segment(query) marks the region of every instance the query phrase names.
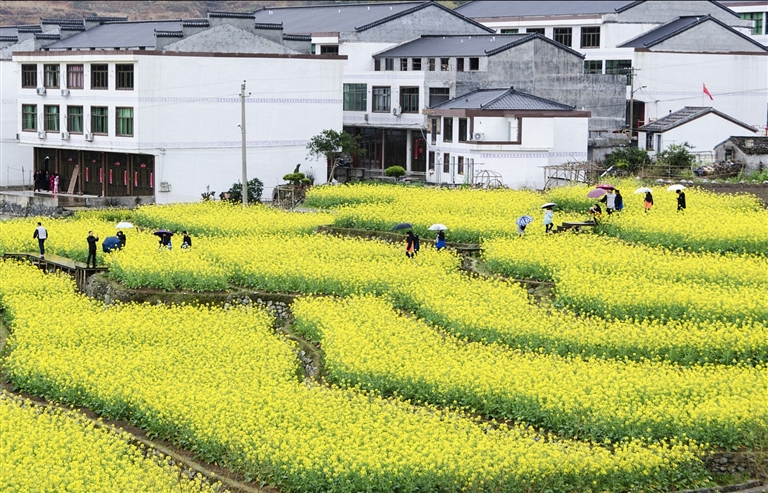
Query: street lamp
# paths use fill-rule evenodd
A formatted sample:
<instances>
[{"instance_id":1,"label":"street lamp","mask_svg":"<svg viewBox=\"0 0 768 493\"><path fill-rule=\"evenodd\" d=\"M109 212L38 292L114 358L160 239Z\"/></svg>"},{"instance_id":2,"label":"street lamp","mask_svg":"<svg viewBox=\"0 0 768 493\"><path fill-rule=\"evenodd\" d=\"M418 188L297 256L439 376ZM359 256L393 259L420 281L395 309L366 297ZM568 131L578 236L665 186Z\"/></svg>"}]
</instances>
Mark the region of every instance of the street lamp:
<instances>
[{"instance_id":1,"label":"street lamp","mask_svg":"<svg viewBox=\"0 0 768 493\"><path fill-rule=\"evenodd\" d=\"M630 146L632 143L633 138L634 118L634 96L635 92L647 87L644 85L634 89L631 88L630 100L629 117L629 132Z\"/></svg>"}]
</instances>

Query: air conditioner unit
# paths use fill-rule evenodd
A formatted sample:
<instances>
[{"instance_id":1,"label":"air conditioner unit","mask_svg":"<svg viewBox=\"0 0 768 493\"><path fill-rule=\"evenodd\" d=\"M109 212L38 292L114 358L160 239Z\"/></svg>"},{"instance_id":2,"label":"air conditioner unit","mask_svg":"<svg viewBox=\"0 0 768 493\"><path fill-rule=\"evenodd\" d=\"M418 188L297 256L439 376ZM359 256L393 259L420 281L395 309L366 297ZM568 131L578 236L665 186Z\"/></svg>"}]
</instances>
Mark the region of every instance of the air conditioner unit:
<instances>
[{"instance_id":1,"label":"air conditioner unit","mask_svg":"<svg viewBox=\"0 0 768 493\"><path fill-rule=\"evenodd\" d=\"M37 87L36 90L37 95L41 96L45 96L46 94L46 88L44 87Z\"/></svg>"},{"instance_id":2,"label":"air conditioner unit","mask_svg":"<svg viewBox=\"0 0 768 493\"><path fill-rule=\"evenodd\" d=\"M41 139L45 139L46 137L46 132L44 131L38 131L37 134L38 138Z\"/></svg>"},{"instance_id":3,"label":"air conditioner unit","mask_svg":"<svg viewBox=\"0 0 768 493\"><path fill-rule=\"evenodd\" d=\"M64 131L62 132L61 133L61 139L64 140L68 140L70 139L70 135L69 132L65 131Z\"/></svg>"},{"instance_id":4,"label":"air conditioner unit","mask_svg":"<svg viewBox=\"0 0 768 493\"><path fill-rule=\"evenodd\" d=\"M85 141L90 142L94 141L93 140L93 134L91 133L84 133Z\"/></svg>"},{"instance_id":5,"label":"air conditioner unit","mask_svg":"<svg viewBox=\"0 0 768 493\"><path fill-rule=\"evenodd\" d=\"M477 141L481 141L485 139L485 135L486 134L477 132L478 133L474 133L473 138L473 140Z\"/></svg>"},{"instance_id":6,"label":"air conditioner unit","mask_svg":"<svg viewBox=\"0 0 768 493\"><path fill-rule=\"evenodd\" d=\"M70 95L70 91L68 88L64 88L62 89L61 90L61 96L66 97Z\"/></svg>"},{"instance_id":7,"label":"air conditioner unit","mask_svg":"<svg viewBox=\"0 0 768 493\"><path fill-rule=\"evenodd\" d=\"M402 109L398 106L392 108L392 114L396 116L400 116Z\"/></svg>"}]
</instances>

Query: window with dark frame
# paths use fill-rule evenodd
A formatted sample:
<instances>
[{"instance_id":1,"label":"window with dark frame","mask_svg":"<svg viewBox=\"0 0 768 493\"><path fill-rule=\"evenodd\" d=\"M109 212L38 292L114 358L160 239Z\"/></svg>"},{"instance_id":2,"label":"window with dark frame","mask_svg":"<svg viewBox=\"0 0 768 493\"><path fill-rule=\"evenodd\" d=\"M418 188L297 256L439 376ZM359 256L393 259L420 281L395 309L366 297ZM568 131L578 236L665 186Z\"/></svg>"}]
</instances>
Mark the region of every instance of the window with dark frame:
<instances>
[{"instance_id":1,"label":"window with dark frame","mask_svg":"<svg viewBox=\"0 0 768 493\"><path fill-rule=\"evenodd\" d=\"M464 174L464 156L459 156L457 159L457 174L462 175Z\"/></svg>"},{"instance_id":2,"label":"window with dark frame","mask_svg":"<svg viewBox=\"0 0 768 493\"><path fill-rule=\"evenodd\" d=\"M400 71L407 71L408 69L408 59L406 58L400 58Z\"/></svg>"},{"instance_id":3,"label":"window with dark frame","mask_svg":"<svg viewBox=\"0 0 768 493\"><path fill-rule=\"evenodd\" d=\"M343 84L343 111L367 111L367 84Z\"/></svg>"},{"instance_id":4,"label":"window with dark frame","mask_svg":"<svg viewBox=\"0 0 768 493\"><path fill-rule=\"evenodd\" d=\"M553 33L553 39L557 42L569 47L571 47L572 43L572 28L567 27L565 28L554 28Z\"/></svg>"},{"instance_id":5,"label":"window with dark frame","mask_svg":"<svg viewBox=\"0 0 768 493\"><path fill-rule=\"evenodd\" d=\"M763 35L763 12L753 12L751 13L739 13L741 19L746 20L750 20L754 21L754 23L751 32L752 35Z\"/></svg>"},{"instance_id":6,"label":"window with dark frame","mask_svg":"<svg viewBox=\"0 0 768 493\"><path fill-rule=\"evenodd\" d=\"M37 131L37 105L22 105L22 131Z\"/></svg>"},{"instance_id":7,"label":"window with dark frame","mask_svg":"<svg viewBox=\"0 0 768 493\"><path fill-rule=\"evenodd\" d=\"M320 48L320 54L323 55L338 55L339 53L339 49L338 45L321 45Z\"/></svg>"},{"instance_id":8,"label":"window with dark frame","mask_svg":"<svg viewBox=\"0 0 768 493\"><path fill-rule=\"evenodd\" d=\"M422 62L421 58L412 58L411 61L412 70L415 71L421 71L422 69Z\"/></svg>"},{"instance_id":9,"label":"window with dark frame","mask_svg":"<svg viewBox=\"0 0 768 493\"><path fill-rule=\"evenodd\" d=\"M443 156L443 173L449 173L450 171L450 154L448 153L444 153Z\"/></svg>"},{"instance_id":10,"label":"window with dark frame","mask_svg":"<svg viewBox=\"0 0 768 493\"><path fill-rule=\"evenodd\" d=\"M458 126L458 130L459 134L458 136L459 142L466 142L469 140L468 135L468 118L459 118Z\"/></svg>"},{"instance_id":11,"label":"window with dark frame","mask_svg":"<svg viewBox=\"0 0 768 493\"><path fill-rule=\"evenodd\" d=\"M537 33L538 34L545 35L545 28L527 28L526 31L527 34Z\"/></svg>"},{"instance_id":12,"label":"window with dark frame","mask_svg":"<svg viewBox=\"0 0 768 493\"><path fill-rule=\"evenodd\" d=\"M83 89L84 85L84 65L80 64L67 64L67 88L72 89Z\"/></svg>"},{"instance_id":13,"label":"window with dark frame","mask_svg":"<svg viewBox=\"0 0 768 493\"><path fill-rule=\"evenodd\" d=\"M91 89L108 89L108 64L91 64Z\"/></svg>"},{"instance_id":14,"label":"window with dark frame","mask_svg":"<svg viewBox=\"0 0 768 493\"><path fill-rule=\"evenodd\" d=\"M400 87L400 106L403 113L418 113L419 109L419 87Z\"/></svg>"},{"instance_id":15,"label":"window with dark frame","mask_svg":"<svg viewBox=\"0 0 768 493\"><path fill-rule=\"evenodd\" d=\"M45 64L44 67L44 87L49 88L56 88L60 87L60 66L57 64Z\"/></svg>"},{"instance_id":16,"label":"window with dark frame","mask_svg":"<svg viewBox=\"0 0 768 493\"><path fill-rule=\"evenodd\" d=\"M22 67L22 88L33 88L37 87L37 65L33 64L23 64Z\"/></svg>"},{"instance_id":17,"label":"window with dark frame","mask_svg":"<svg viewBox=\"0 0 768 493\"><path fill-rule=\"evenodd\" d=\"M372 90L373 95L372 108L372 112L387 112L391 111L391 87L373 87Z\"/></svg>"},{"instance_id":18,"label":"window with dark frame","mask_svg":"<svg viewBox=\"0 0 768 493\"><path fill-rule=\"evenodd\" d=\"M470 59L469 57L469 70L472 71L478 71L479 69L479 58L475 57L471 57Z\"/></svg>"},{"instance_id":19,"label":"window with dark frame","mask_svg":"<svg viewBox=\"0 0 768 493\"><path fill-rule=\"evenodd\" d=\"M600 48L600 26L596 27L581 27L581 48Z\"/></svg>"},{"instance_id":20,"label":"window with dark frame","mask_svg":"<svg viewBox=\"0 0 768 493\"><path fill-rule=\"evenodd\" d=\"M605 74L625 74L627 77L626 84L631 86L631 74L632 60L605 60Z\"/></svg>"},{"instance_id":21,"label":"window with dark frame","mask_svg":"<svg viewBox=\"0 0 768 493\"><path fill-rule=\"evenodd\" d=\"M457 65L457 71L459 72L463 72L464 70L464 59L463 57L459 57L456 59Z\"/></svg>"},{"instance_id":22,"label":"window with dark frame","mask_svg":"<svg viewBox=\"0 0 768 493\"><path fill-rule=\"evenodd\" d=\"M428 155L428 171L433 173L435 168L435 152L431 151L430 151Z\"/></svg>"},{"instance_id":23,"label":"window with dark frame","mask_svg":"<svg viewBox=\"0 0 768 493\"><path fill-rule=\"evenodd\" d=\"M108 107L91 107L91 129L94 134L108 134Z\"/></svg>"},{"instance_id":24,"label":"window with dark frame","mask_svg":"<svg viewBox=\"0 0 768 493\"><path fill-rule=\"evenodd\" d=\"M133 136L133 108L118 107L116 110L116 136Z\"/></svg>"},{"instance_id":25,"label":"window with dark frame","mask_svg":"<svg viewBox=\"0 0 768 493\"><path fill-rule=\"evenodd\" d=\"M431 144L434 144L433 145L437 143L437 135L439 127L439 118L432 118L430 119L431 125Z\"/></svg>"},{"instance_id":26,"label":"window with dark frame","mask_svg":"<svg viewBox=\"0 0 768 493\"><path fill-rule=\"evenodd\" d=\"M453 138L453 133L452 135L453 127L453 118L449 117L445 117L443 120L443 142L452 142Z\"/></svg>"},{"instance_id":27,"label":"window with dark frame","mask_svg":"<svg viewBox=\"0 0 768 493\"><path fill-rule=\"evenodd\" d=\"M450 89L446 87L429 88L429 107L432 107L436 105L449 100L450 98Z\"/></svg>"},{"instance_id":28,"label":"window with dark frame","mask_svg":"<svg viewBox=\"0 0 768 493\"><path fill-rule=\"evenodd\" d=\"M60 128L59 109L59 105L44 105L44 130L52 132L58 132Z\"/></svg>"},{"instance_id":29,"label":"window with dark frame","mask_svg":"<svg viewBox=\"0 0 768 493\"><path fill-rule=\"evenodd\" d=\"M116 64L116 88L119 90L132 90L134 87L134 64Z\"/></svg>"},{"instance_id":30,"label":"window with dark frame","mask_svg":"<svg viewBox=\"0 0 768 493\"><path fill-rule=\"evenodd\" d=\"M73 133L81 133L84 131L83 122L83 106L67 106L67 128L68 132Z\"/></svg>"},{"instance_id":31,"label":"window with dark frame","mask_svg":"<svg viewBox=\"0 0 768 493\"><path fill-rule=\"evenodd\" d=\"M440 61L441 67L441 71L449 71L450 69L450 63L449 65L450 59L448 58L441 58Z\"/></svg>"},{"instance_id":32,"label":"window with dark frame","mask_svg":"<svg viewBox=\"0 0 768 493\"><path fill-rule=\"evenodd\" d=\"M585 74L602 74L602 70L603 64L602 60L584 60L584 70Z\"/></svg>"},{"instance_id":33,"label":"window with dark frame","mask_svg":"<svg viewBox=\"0 0 768 493\"><path fill-rule=\"evenodd\" d=\"M374 71L381 71L381 60L379 59L375 59L374 62Z\"/></svg>"},{"instance_id":34,"label":"window with dark frame","mask_svg":"<svg viewBox=\"0 0 768 493\"><path fill-rule=\"evenodd\" d=\"M519 33L519 29L517 28L509 28L507 29L501 29L500 34L517 34Z\"/></svg>"},{"instance_id":35,"label":"window with dark frame","mask_svg":"<svg viewBox=\"0 0 768 493\"><path fill-rule=\"evenodd\" d=\"M435 60L435 58L429 58L428 61L428 71L435 71L436 67Z\"/></svg>"},{"instance_id":36,"label":"window with dark frame","mask_svg":"<svg viewBox=\"0 0 768 493\"><path fill-rule=\"evenodd\" d=\"M392 58L386 58L385 61L385 71L393 71L394 69L394 59Z\"/></svg>"}]
</instances>

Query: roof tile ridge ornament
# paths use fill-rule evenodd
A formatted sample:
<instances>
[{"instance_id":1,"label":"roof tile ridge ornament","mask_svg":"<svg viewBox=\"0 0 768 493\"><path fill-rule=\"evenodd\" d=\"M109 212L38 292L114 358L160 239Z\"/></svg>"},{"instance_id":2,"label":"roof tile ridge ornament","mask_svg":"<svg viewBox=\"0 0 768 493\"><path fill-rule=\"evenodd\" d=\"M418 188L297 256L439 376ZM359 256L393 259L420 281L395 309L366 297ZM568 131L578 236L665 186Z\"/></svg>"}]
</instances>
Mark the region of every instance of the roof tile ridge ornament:
<instances>
[{"instance_id":1,"label":"roof tile ridge ornament","mask_svg":"<svg viewBox=\"0 0 768 493\"><path fill-rule=\"evenodd\" d=\"M69 25L83 25L84 21L81 19L70 19L62 18L64 19L46 18L40 18L40 24Z\"/></svg>"},{"instance_id":2,"label":"roof tile ridge ornament","mask_svg":"<svg viewBox=\"0 0 768 493\"><path fill-rule=\"evenodd\" d=\"M182 27L207 27L211 25L207 19L188 19L186 20L182 20Z\"/></svg>"},{"instance_id":3,"label":"roof tile ridge ornament","mask_svg":"<svg viewBox=\"0 0 768 493\"><path fill-rule=\"evenodd\" d=\"M166 31L154 29L154 36L158 38L183 38L183 31Z\"/></svg>"},{"instance_id":4,"label":"roof tile ridge ornament","mask_svg":"<svg viewBox=\"0 0 768 493\"><path fill-rule=\"evenodd\" d=\"M237 12L215 11L207 11L208 17L225 18L255 18L255 12Z\"/></svg>"},{"instance_id":5,"label":"roof tile ridge ornament","mask_svg":"<svg viewBox=\"0 0 768 493\"><path fill-rule=\"evenodd\" d=\"M283 28L283 24L282 22L278 23L258 23L258 22L254 24L254 25L256 29L273 30L282 30Z\"/></svg>"},{"instance_id":6,"label":"roof tile ridge ornament","mask_svg":"<svg viewBox=\"0 0 768 493\"><path fill-rule=\"evenodd\" d=\"M60 34L48 33L34 33L34 35L35 39L50 40L57 40L61 39L61 35Z\"/></svg>"},{"instance_id":7,"label":"roof tile ridge ornament","mask_svg":"<svg viewBox=\"0 0 768 493\"><path fill-rule=\"evenodd\" d=\"M109 22L127 22L129 17L107 16L102 17L98 16L89 16L83 18L83 22L102 22L100 23Z\"/></svg>"}]
</instances>

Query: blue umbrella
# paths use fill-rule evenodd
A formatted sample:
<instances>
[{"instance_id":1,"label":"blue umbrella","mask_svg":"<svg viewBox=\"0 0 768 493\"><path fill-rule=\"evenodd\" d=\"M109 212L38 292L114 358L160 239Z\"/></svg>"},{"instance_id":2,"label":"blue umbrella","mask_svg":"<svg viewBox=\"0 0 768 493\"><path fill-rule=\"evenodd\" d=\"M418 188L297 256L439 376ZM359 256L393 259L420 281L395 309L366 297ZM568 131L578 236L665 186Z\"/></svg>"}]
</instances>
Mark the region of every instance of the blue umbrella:
<instances>
[{"instance_id":1,"label":"blue umbrella","mask_svg":"<svg viewBox=\"0 0 768 493\"><path fill-rule=\"evenodd\" d=\"M522 215L524 216L520 216L516 221L517 226L523 226L523 227L533 222L533 218L531 216L527 215Z\"/></svg>"},{"instance_id":2,"label":"blue umbrella","mask_svg":"<svg viewBox=\"0 0 768 493\"><path fill-rule=\"evenodd\" d=\"M114 250L120 249L121 245L121 242L119 238L115 236L109 236L103 241L102 246L104 253L108 253Z\"/></svg>"}]
</instances>

